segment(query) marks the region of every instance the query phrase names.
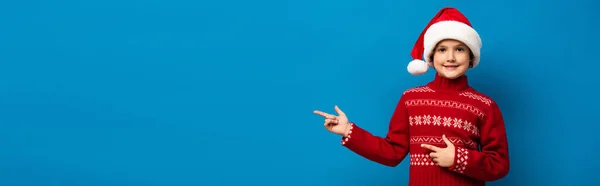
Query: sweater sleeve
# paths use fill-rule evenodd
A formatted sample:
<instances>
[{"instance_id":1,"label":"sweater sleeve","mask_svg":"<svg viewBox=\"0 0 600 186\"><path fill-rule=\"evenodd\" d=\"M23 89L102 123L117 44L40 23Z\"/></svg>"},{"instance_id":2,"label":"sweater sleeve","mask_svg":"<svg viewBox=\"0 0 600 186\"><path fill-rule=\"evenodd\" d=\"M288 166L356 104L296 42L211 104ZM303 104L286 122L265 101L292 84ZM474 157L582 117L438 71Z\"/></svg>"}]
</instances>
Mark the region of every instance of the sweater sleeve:
<instances>
[{"instance_id":1,"label":"sweater sleeve","mask_svg":"<svg viewBox=\"0 0 600 186\"><path fill-rule=\"evenodd\" d=\"M456 147L455 152L454 164L449 169L478 180L488 181L494 181L500 179L508 174L509 170L509 163L508 144L504 122L501 112L497 104L492 102L491 108L486 114L486 116L480 128L480 139L481 151L468 149L461 147Z\"/></svg>"},{"instance_id":2,"label":"sweater sleeve","mask_svg":"<svg viewBox=\"0 0 600 186\"><path fill-rule=\"evenodd\" d=\"M408 153L409 149L409 126L407 113L403 98L401 98L391 118L388 129L388 132L385 138L373 135L369 132L353 123L350 124L352 125L348 135L342 138L342 145L359 155L370 160L384 165L393 167L398 165L405 157Z\"/></svg>"}]
</instances>

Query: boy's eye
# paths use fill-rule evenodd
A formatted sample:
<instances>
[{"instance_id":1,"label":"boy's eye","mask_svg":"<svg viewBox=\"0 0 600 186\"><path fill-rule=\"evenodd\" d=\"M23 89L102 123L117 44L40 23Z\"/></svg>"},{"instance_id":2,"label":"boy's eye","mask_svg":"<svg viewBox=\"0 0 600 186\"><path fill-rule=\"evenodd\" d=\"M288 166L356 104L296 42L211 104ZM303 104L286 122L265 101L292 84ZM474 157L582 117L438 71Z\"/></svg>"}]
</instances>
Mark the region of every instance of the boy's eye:
<instances>
[{"instance_id":1,"label":"boy's eye","mask_svg":"<svg viewBox=\"0 0 600 186\"><path fill-rule=\"evenodd\" d=\"M457 48L457 51L462 52L460 51L464 51L464 48Z\"/></svg>"},{"instance_id":2,"label":"boy's eye","mask_svg":"<svg viewBox=\"0 0 600 186\"><path fill-rule=\"evenodd\" d=\"M439 52L443 52L447 49L443 48L438 49Z\"/></svg>"}]
</instances>

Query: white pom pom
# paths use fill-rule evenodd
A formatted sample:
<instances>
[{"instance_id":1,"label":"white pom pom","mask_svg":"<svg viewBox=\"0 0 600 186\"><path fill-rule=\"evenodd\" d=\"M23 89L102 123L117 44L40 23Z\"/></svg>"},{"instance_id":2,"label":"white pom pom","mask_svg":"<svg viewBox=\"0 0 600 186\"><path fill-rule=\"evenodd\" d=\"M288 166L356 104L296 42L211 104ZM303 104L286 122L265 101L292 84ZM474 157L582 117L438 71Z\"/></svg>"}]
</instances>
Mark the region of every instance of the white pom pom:
<instances>
[{"instance_id":1,"label":"white pom pom","mask_svg":"<svg viewBox=\"0 0 600 186\"><path fill-rule=\"evenodd\" d=\"M408 64L407 69L410 74L415 75L421 75L427 72L429 67L428 68L428 64L425 61L417 59L415 59Z\"/></svg>"}]
</instances>

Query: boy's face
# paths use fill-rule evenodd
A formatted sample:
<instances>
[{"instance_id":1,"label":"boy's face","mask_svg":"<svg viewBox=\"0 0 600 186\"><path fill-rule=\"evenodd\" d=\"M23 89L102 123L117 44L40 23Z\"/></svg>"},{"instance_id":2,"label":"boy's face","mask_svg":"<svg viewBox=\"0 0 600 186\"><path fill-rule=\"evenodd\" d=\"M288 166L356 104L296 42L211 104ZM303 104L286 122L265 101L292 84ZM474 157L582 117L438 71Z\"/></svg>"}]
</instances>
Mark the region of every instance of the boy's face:
<instances>
[{"instance_id":1,"label":"boy's face","mask_svg":"<svg viewBox=\"0 0 600 186\"><path fill-rule=\"evenodd\" d=\"M440 76L450 79L454 79L464 75L470 66L470 62L471 52L469 48L463 43L459 41L450 39L440 41L434 50L433 55L433 65Z\"/></svg>"}]
</instances>

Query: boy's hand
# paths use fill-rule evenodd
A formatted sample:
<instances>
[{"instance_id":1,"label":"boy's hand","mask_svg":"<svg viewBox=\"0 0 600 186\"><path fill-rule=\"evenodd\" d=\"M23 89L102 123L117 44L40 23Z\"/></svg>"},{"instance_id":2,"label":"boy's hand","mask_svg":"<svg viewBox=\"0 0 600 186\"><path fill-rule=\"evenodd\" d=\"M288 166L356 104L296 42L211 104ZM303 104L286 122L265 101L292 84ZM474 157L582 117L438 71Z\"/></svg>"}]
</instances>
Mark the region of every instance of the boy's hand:
<instances>
[{"instance_id":1,"label":"boy's hand","mask_svg":"<svg viewBox=\"0 0 600 186\"><path fill-rule=\"evenodd\" d=\"M334 107L339 116L337 116L320 111L316 110L313 112L316 114L323 116L325 119L324 125L327 130L333 133L338 134L344 137L347 137L350 127L349 121L347 117L343 111L340 110L338 106Z\"/></svg>"},{"instance_id":2,"label":"boy's hand","mask_svg":"<svg viewBox=\"0 0 600 186\"><path fill-rule=\"evenodd\" d=\"M445 135L442 136L442 137L447 146L446 148L440 148L432 145L426 144L421 144L421 147L431 150L430 156L433 160L433 162L442 167L450 167L452 166L454 162L455 152L455 146L447 139Z\"/></svg>"}]
</instances>

